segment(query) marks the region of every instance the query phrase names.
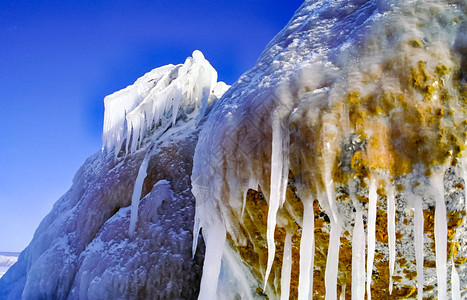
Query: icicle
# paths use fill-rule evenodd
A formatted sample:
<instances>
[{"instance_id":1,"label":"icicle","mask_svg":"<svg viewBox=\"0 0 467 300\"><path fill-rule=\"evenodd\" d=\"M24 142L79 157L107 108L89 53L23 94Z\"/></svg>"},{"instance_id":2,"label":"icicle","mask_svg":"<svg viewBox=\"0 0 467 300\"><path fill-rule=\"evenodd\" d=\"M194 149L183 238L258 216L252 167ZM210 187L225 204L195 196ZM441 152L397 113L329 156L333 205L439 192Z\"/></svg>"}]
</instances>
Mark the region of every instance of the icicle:
<instances>
[{"instance_id":1,"label":"icicle","mask_svg":"<svg viewBox=\"0 0 467 300\"><path fill-rule=\"evenodd\" d=\"M334 222L331 218L331 226L330 239L327 257L326 267L325 274L325 279L326 299L337 299L337 289L338 267L339 259L340 237L342 228L340 220Z\"/></svg>"},{"instance_id":2,"label":"icicle","mask_svg":"<svg viewBox=\"0 0 467 300\"><path fill-rule=\"evenodd\" d=\"M376 212L377 208L377 189L376 180L373 175L370 180L369 193L368 218L368 233L368 246L367 269L367 299L370 300L371 298L371 288L373 265L374 262L375 248Z\"/></svg>"},{"instance_id":3,"label":"icicle","mask_svg":"<svg viewBox=\"0 0 467 300\"><path fill-rule=\"evenodd\" d=\"M394 188L390 180L386 180L387 190L387 220L389 252L389 270L390 274L389 289L389 293L392 294L393 285L393 281L395 261L395 244L396 240L395 229L395 213L396 209L395 200L395 195Z\"/></svg>"},{"instance_id":4,"label":"icicle","mask_svg":"<svg viewBox=\"0 0 467 300\"><path fill-rule=\"evenodd\" d=\"M196 211L195 213L194 223L193 234L192 253L192 259L195 256L198 242L199 237L200 225L200 218L198 217Z\"/></svg>"},{"instance_id":5,"label":"icicle","mask_svg":"<svg viewBox=\"0 0 467 300\"><path fill-rule=\"evenodd\" d=\"M461 158L461 176L464 182L464 193L465 209L467 212L467 156L465 156ZM464 151L464 155L467 155L466 151L465 153Z\"/></svg>"},{"instance_id":6,"label":"icicle","mask_svg":"<svg viewBox=\"0 0 467 300\"><path fill-rule=\"evenodd\" d=\"M243 218L245 208L246 204L246 201L248 190L251 189L257 190L258 188L258 180L254 178L250 178L248 182L247 188L246 186L244 189L243 197L242 210L241 217Z\"/></svg>"},{"instance_id":7,"label":"icicle","mask_svg":"<svg viewBox=\"0 0 467 300\"><path fill-rule=\"evenodd\" d=\"M363 300L365 295L365 237L363 219L361 209L354 198L354 205L356 209L355 223L352 236L352 300Z\"/></svg>"},{"instance_id":8,"label":"icicle","mask_svg":"<svg viewBox=\"0 0 467 300\"><path fill-rule=\"evenodd\" d=\"M418 294L417 296L418 300L422 300L423 298L424 276L423 272L424 258L423 247L424 249L424 235L423 231L424 226L424 222L422 206L422 200L420 197L413 195L414 199L413 203L414 207L414 235L416 264L417 278L417 286Z\"/></svg>"},{"instance_id":9,"label":"icicle","mask_svg":"<svg viewBox=\"0 0 467 300\"><path fill-rule=\"evenodd\" d=\"M345 283L342 287L340 296L340 300L345 300L345 293L346 289L346 285Z\"/></svg>"},{"instance_id":10,"label":"icicle","mask_svg":"<svg viewBox=\"0 0 467 300\"><path fill-rule=\"evenodd\" d=\"M336 205L335 192L335 184L332 177L332 170L334 165L336 154L335 138L336 138L338 131L337 127L335 125L335 120L329 119L332 122L325 122L324 125L325 138L324 142L323 165L324 163L323 178L325 183L326 195L326 201L320 200L320 201L324 206L326 213L330 216L331 224L330 240L328 250L325 274L325 279L326 299L337 299L337 282L339 257L340 237L342 229L342 226L338 210Z\"/></svg>"},{"instance_id":11,"label":"icicle","mask_svg":"<svg viewBox=\"0 0 467 300\"><path fill-rule=\"evenodd\" d=\"M143 182L147 175L147 171L148 163L150 157L151 147L146 154L140 167L137 177L135 181L133 193L132 198L131 211L129 228L129 232L130 236L133 236L138 218L138 211L142 190Z\"/></svg>"},{"instance_id":12,"label":"icicle","mask_svg":"<svg viewBox=\"0 0 467 300\"><path fill-rule=\"evenodd\" d=\"M276 224L276 218L280 203L282 203L281 194L282 173L283 169L282 151L281 122L276 113L273 119L272 126L272 144L271 167L270 197L269 202L267 226L267 234L268 260L267 267L264 279L264 288L265 290L274 259L275 253L274 233Z\"/></svg>"},{"instance_id":13,"label":"icicle","mask_svg":"<svg viewBox=\"0 0 467 300\"><path fill-rule=\"evenodd\" d=\"M103 136L103 148L113 149L117 156L125 139L127 152L134 152L142 143L147 133L160 122L175 125L180 107L188 107L193 108L193 113L188 117L195 118L199 122L203 117L212 96L219 97L227 90L228 86L217 83L217 73L200 51L195 50L192 58L187 58L184 64L175 66L169 65L155 69L141 77L132 85L105 98L104 102L105 106ZM172 110L172 115L169 119L169 111Z\"/></svg>"},{"instance_id":14,"label":"icicle","mask_svg":"<svg viewBox=\"0 0 467 300\"><path fill-rule=\"evenodd\" d=\"M431 185L434 189L434 195L436 204L434 224L436 263L436 268L438 288L438 299L442 300L446 299L447 287L447 268L446 264L447 258L447 230L446 207L444 199L444 171L434 175L431 179L432 181Z\"/></svg>"},{"instance_id":15,"label":"icicle","mask_svg":"<svg viewBox=\"0 0 467 300\"><path fill-rule=\"evenodd\" d=\"M289 300L290 288L291 273L292 263L291 239L292 235L291 232L287 230L284 245L284 250L282 266L281 275L281 300Z\"/></svg>"},{"instance_id":16,"label":"icicle","mask_svg":"<svg viewBox=\"0 0 467 300\"><path fill-rule=\"evenodd\" d=\"M298 293L298 298L304 300L308 300L310 293L312 296L313 288L313 278L314 256L315 249L314 232L314 220L313 199L304 199L304 209L303 222L302 235L300 245L300 267Z\"/></svg>"},{"instance_id":17,"label":"icicle","mask_svg":"<svg viewBox=\"0 0 467 300\"><path fill-rule=\"evenodd\" d=\"M220 271L221 263L226 237L226 231L224 225L221 223L216 223L202 229L205 237L206 245L205 259L204 261L202 279L201 277L200 291L198 299L202 300L207 299L205 300L217 299L217 288Z\"/></svg>"},{"instance_id":18,"label":"icicle","mask_svg":"<svg viewBox=\"0 0 467 300\"><path fill-rule=\"evenodd\" d=\"M451 280L451 284L452 300L461 300L460 283L460 279L457 271L455 267L454 261L452 259L452 267Z\"/></svg>"}]
</instances>

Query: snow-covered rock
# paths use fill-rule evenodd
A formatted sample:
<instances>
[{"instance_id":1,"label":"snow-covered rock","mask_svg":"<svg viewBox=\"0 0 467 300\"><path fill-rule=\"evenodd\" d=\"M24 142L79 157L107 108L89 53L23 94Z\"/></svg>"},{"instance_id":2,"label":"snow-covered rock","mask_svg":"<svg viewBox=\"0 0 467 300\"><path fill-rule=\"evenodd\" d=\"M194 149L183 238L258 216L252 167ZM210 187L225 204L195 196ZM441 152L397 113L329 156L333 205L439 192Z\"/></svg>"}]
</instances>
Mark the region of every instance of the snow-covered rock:
<instances>
[{"instance_id":1,"label":"snow-covered rock","mask_svg":"<svg viewBox=\"0 0 467 300\"><path fill-rule=\"evenodd\" d=\"M197 297L202 266L203 250L193 257L191 252L194 205L190 179L194 149L197 141L198 127L205 113L228 86L221 82L217 83L217 73L198 50L183 64L158 68L146 74L129 87L105 98L106 110L103 138L104 148L89 158L75 175L71 189L57 202L36 231L31 243L21 254L17 262L0 281L0 299L130 299L139 298L168 299L191 299ZM142 117L138 122L131 118L136 115Z\"/></svg>"}]
</instances>

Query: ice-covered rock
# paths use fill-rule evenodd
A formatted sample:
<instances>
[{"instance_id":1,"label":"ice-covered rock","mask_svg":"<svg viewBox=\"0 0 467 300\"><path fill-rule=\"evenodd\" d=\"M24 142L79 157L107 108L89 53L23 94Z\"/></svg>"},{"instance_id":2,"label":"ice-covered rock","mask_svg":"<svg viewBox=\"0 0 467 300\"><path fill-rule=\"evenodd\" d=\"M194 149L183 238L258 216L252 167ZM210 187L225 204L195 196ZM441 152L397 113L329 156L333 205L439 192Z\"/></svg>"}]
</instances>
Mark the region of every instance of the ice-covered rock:
<instances>
[{"instance_id":1,"label":"ice-covered rock","mask_svg":"<svg viewBox=\"0 0 467 300\"><path fill-rule=\"evenodd\" d=\"M320 298L387 299L406 297L434 297L445 299L467 293L467 260L465 195L467 110L466 62L467 56L467 5L465 1L362 1L356 0L316 1L306 0L284 29L270 42L253 69L244 74L216 104L200 134L195 154L192 179L196 205L195 235L200 228L206 233L224 223L226 234L225 250L239 253L238 265L247 264L256 280L250 282L251 297L260 297L263 292L273 299L288 294L305 299L310 295ZM216 274L212 272L201 279L211 291L215 289ZM217 236L211 239L208 234L206 248L219 248ZM220 262L204 262L208 266L223 264L224 259L218 255L207 260L218 258ZM292 264L287 258L292 252Z\"/></svg>"},{"instance_id":2,"label":"ice-covered rock","mask_svg":"<svg viewBox=\"0 0 467 300\"><path fill-rule=\"evenodd\" d=\"M104 149L89 158L75 175L71 189L57 202L36 231L32 242L21 254L17 263L0 279L0 299L133 299L137 298L170 299L192 299L198 296L204 249L193 257L191 249L194 214L194 200L191 190L192 159L199 129L205 113L229 86L217 81L217 73L198 50L184 64L158 68L146 74L129 87L106 98L105 122L103 135Z\"/></svg>"},{"instance_id":3,"label":"ice-covered rock","mask_svg":"<svg viewBox=\"0 0 467 300\"><path fill-rule=\"evenodd\" d=\"M226 93L227 85L217 82L217 74L197 50L183 65L169 65L149 72L130 87L105 98L104 149L90 158L77 173L71 190L61 198L41 224L29 246L0 281L0 297L11 299L59 298L84 299L145 298L194 298L209 299L299 298L330 299L465 298L467 294L466 151L467 107L467 31L466 2L461 0L424 1L348 0L324 1L306 0L285 28L270 42L253 69L244 74Z\"/></svg>"}]
</instances>

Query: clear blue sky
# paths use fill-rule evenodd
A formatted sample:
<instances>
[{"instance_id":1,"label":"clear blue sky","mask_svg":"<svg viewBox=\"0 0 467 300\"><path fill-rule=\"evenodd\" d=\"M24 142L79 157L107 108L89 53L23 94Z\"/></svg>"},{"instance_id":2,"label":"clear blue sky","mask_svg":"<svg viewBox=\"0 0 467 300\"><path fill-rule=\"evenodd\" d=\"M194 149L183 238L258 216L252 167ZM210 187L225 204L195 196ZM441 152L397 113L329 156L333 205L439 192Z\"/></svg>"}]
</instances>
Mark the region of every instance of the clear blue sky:
<instances>
[{"instance_id":1,"label":"clear blue sky","mask_svg":"<svg viewBox=\"0 0 467 300\"><path fill-rule=\"evenodd\" d=\"M27 246L41 220L52 208L54 202L69 189L74 174L86 158L100 149L103 118L103 97L131 84L140 76L156 67L170 63L181 63L198 48L218 71L220 79L231 85L242 73L251 68L268 42L289 20L302 1L294 0L255 1L251 0L223 1L191 1L169 0L135 1L18 1L2 0L0 7L0 251L21 251Z\"/></svg>"}]
</instances>

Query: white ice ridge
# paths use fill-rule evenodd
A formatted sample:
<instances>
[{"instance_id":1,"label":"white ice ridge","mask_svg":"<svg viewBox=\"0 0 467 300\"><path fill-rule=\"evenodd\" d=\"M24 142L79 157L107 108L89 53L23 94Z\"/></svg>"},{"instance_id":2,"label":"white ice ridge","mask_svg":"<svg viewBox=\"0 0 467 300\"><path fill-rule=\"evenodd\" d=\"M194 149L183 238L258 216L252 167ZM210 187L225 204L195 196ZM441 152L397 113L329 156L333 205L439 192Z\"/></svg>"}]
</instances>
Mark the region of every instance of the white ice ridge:
<instances>
[{"instance_id":1,"label":"white ice ridge","mask_svg":"<svg viewBox=\"0 0 467 300\"><path fill-rule=\"evenodd\" d=\"M133 85L105 97L104 102L105 110L104 114L103 143L103 149L114 150L117 155L126 140L126 152L135 151L142 143L145 136L155 128L161 125L168 126L175 123L182 112L192 118L198 118L203 116L208 103L214 99L219 97L229 88L224 82L217 82L217 72L204 57L201 51L195 50L191 56L187 58L184 64L163 66L150 71L136 81Z\"/></svg>"}]
</instances>

